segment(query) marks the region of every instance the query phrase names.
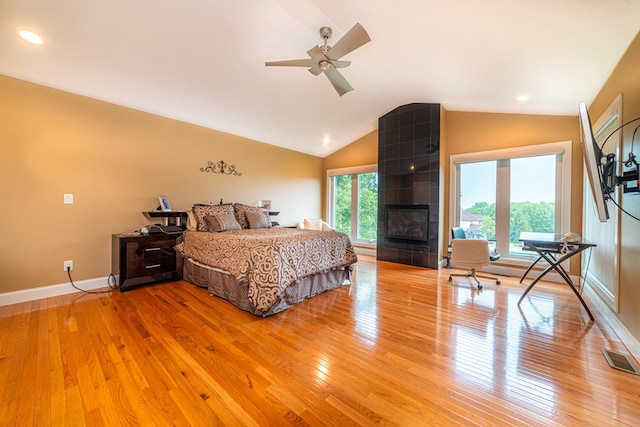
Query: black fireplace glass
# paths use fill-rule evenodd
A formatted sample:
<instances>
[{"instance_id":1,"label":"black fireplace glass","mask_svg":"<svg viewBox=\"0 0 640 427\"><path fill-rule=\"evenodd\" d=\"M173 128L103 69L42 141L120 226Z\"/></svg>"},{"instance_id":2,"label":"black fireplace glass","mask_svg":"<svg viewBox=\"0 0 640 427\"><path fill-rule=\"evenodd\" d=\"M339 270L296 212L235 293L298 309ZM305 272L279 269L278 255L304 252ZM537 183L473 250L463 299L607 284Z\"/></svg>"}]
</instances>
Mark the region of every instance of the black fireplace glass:
<instances>
[{"instance_id":1,"label":"black fireplace glass","mask_svg":"<svg viewBox=\"0 0 640 427\"><path fill-rule=\"evenodd\" d=\"M429 225L429 205L387 205L385 208L385 236L388 240L400 242L418 242L427 243L429 237L428 233Z\"/></svg>"}]
</instances>

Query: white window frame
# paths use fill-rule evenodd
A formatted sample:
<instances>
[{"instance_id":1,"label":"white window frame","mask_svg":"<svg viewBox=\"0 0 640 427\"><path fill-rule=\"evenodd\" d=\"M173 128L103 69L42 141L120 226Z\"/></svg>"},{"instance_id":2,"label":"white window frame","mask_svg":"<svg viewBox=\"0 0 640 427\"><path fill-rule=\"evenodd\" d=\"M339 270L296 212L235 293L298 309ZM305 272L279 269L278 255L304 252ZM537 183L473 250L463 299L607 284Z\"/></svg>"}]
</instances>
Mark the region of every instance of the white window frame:
<instances>
[{"instance_id":1,"label":"white window frame","mask_svg":"<svg viewBox=\"0 0 640 427\"><path fill-rule=\"evenodd\" d=\"M332 179L334 176L360 174L365 173L378 172L378 168L377 164L370 164L361 166L333 169L327 170L326 175L327 200L326 207L326 215L327 221L333 228L335 225L335 218L333 206L335 195L334 197L333 190ZM354 245L371 248L375 248L377 244L375 241L352 239ZM353 215L353 210L358 208L352 206L352 220L351 227L352 231L357 229L357 215ZM352 200L357 200L358 190L357 186L352 186Z\"/></svg>"},{"instance_id":2,"label":"white window frame","mask_svg":"<svg viewBox=\"0 0 640 427\"><path fill-rule=\"evenodd\" d=\"M500 167L500 160L532 156L553 155L560 155L562 161L556 162L556 198L555 202L556 214L556 229L562 232L570 232L571 214L571 183L572 141L561 141L543 144L454 155L450 156L450 201L449 222L452 227L459 223L460 207L460 201L458 196L460 192L460 171L459 164L494 160L498 162L496 181L496 208L496 223L508 223L510 204L506 202L509 196L510 172L508 168ZM531 262L530 257L508 253L509 238L509 227L496 227L496 233L497 249L502 255L496 265L511 265L519 267L528 266Z\"/></svg>"}]
</instances>

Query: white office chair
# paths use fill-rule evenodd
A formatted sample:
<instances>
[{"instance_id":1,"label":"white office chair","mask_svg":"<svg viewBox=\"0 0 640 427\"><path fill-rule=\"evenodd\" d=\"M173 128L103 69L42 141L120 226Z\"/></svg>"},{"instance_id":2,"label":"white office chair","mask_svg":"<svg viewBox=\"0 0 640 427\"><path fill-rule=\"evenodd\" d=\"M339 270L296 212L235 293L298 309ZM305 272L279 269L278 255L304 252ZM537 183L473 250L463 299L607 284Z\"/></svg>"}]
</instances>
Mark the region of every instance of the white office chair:
<instances>
[{"instance_id":1,"label":"white office chair","mask_svg":"<svg viewBox=\"0 0 640 427\"><path fill-rule=\"evenodd\" d=\"M449 281L452 281L452 276L471 277L477 282L477 288L482 289L479 278L494 280L498 286L501 282L497 277L482 275L476 273L476 269L484 267L491 264L492 258L497 259L495 253L493 257L490 255L488 241L481 239L453 239L451 250L451 265L464 268L468 270L466 274L450 274Z\"/></svg>"}]
</instances>

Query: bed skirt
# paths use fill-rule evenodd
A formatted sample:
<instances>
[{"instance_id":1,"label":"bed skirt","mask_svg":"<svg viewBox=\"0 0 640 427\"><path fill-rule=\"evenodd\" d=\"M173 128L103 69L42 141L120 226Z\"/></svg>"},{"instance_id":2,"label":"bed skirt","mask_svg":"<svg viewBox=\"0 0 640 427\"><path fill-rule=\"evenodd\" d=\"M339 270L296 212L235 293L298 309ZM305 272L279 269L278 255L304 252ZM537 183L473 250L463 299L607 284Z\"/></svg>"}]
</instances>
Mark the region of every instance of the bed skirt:
<instances>
[{"instance_id":1,"label":"bed skirt","mask_svg":"<svg viewBox=\"0 0 640 427\"><path fill-rule=\"evenodd\" d=\"M283 296L265 312L256 309L248 298L248 283L240 283L230 274L221 270L210 267L186 258L184 262L183 273L183 279L197 286L208 289L210 294L224 299L241 309L249 312L257 316L264 317L270 316L289 308L296 304L327 291L350 284L352 266L338 268L302 278L287 287L283 292Z\"/></svg>"}]
</instances>

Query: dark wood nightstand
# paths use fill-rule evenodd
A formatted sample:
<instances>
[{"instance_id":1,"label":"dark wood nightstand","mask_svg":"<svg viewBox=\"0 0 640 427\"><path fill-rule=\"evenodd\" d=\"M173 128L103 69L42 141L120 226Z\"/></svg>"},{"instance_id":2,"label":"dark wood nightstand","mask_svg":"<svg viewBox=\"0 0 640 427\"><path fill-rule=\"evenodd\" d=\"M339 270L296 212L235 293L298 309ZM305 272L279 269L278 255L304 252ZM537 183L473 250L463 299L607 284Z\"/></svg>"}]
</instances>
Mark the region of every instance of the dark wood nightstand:
<instances>
[{"instance_id":1,"label":"dark wood nightstand","mask_svg":"<svg viewBox=\"0 0 640 427\"><path fill-rule=\"evenodd\" d=\"M186 222L188 215L186 211L157 211L152 211L142 212L143 215L149 219L158 218L163 218L163 225L167 226L172 224L186 229Z\"/></svg>"},{"instance_id":2,"label":"dark wood nightstand","mask_svg":"<svg viewBox=\"0 0 640 427\"><path fill-rule=\"evenodd\" d=\"M158 282L179 280L182 276L182 259L173 248L182 237L182 233L169 234L159 233L146 235L138 234L113 234L112 239L112 270L114 275L119 275L118 286L121 292L138 286Z\"/></svg>"},{"instance_id":3,"label":"dark wood nightstand","mask_svg":"<svg viewBox=\"0 0 640 427\"><path fill-rule=\"evenodd\" d=\"M274 217L278 215L279 215L280 212L278 211L270 211L268 213L270 217ZM271 222L272 227L278 227L280 224L272 219Z\"/></svg>"}]
</instances>

